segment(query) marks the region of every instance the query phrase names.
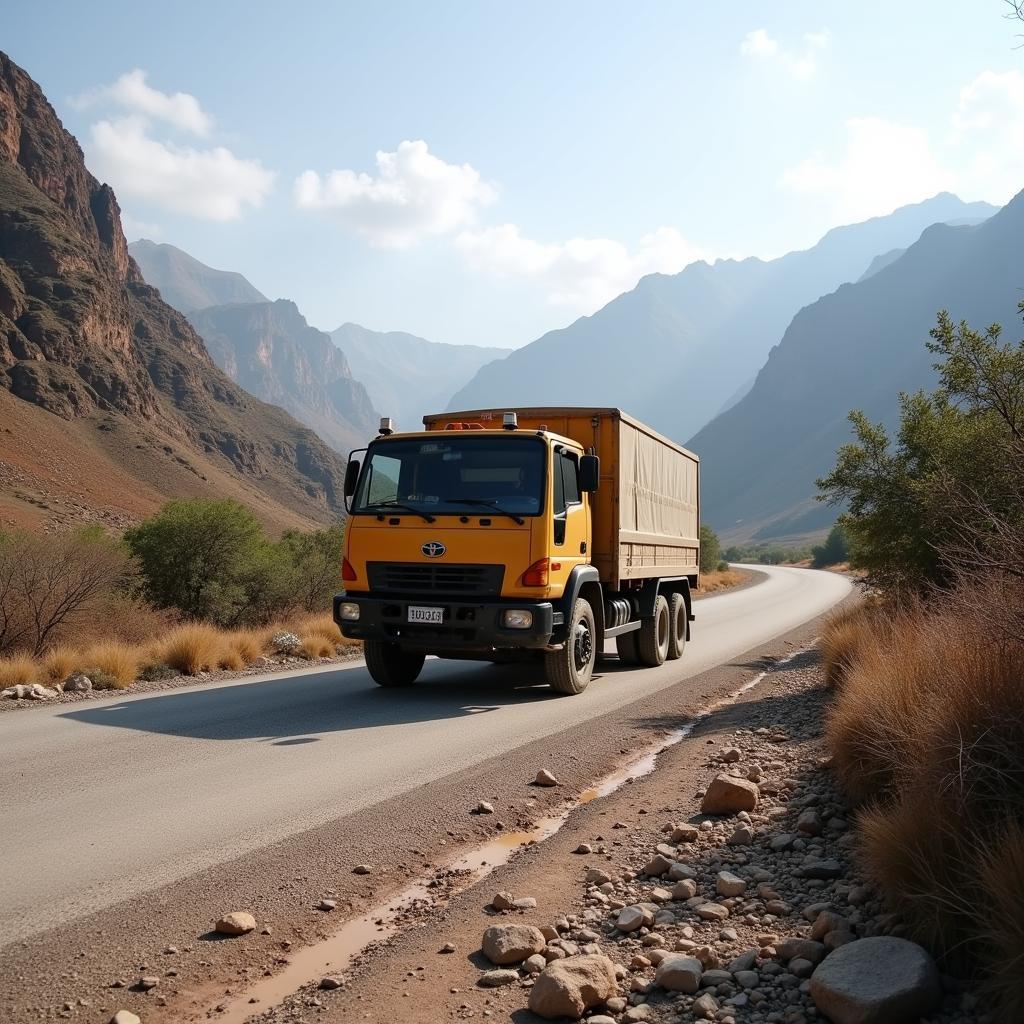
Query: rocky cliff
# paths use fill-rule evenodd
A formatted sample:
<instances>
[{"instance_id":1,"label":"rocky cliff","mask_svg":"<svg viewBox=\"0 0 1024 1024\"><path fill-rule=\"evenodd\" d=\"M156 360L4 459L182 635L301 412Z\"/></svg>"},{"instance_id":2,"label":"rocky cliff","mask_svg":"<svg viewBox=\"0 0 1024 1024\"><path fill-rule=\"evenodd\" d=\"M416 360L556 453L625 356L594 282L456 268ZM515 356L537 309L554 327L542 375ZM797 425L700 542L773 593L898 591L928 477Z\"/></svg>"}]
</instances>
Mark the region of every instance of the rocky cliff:
<instances>
[{"instance_id":1,"label":"rocky cliff","mask_svg":"<svg viewBox=\"0 0 1024 1024\"><path fill-rule=\"evenodd\" d=\"M230 494L257 506L268 521L291 525L332 519L340 512L343 461L316 436L281 410L253 398L216 367L192 325L146 284L127 249L115 195L88 172L78 143L63 127L36 83L4 54L0 54L0 390L71 424L74 430L52 430L51 437L77 438L117 471L126 470L159 497L191 492ZM19 466L32 479L60 453L38 452L40 466ZM0 461L5 457L4 443L24 440L0 433ZM18 499L7 493L0 510L15 508Z\"/></svg>"}]
</instances>

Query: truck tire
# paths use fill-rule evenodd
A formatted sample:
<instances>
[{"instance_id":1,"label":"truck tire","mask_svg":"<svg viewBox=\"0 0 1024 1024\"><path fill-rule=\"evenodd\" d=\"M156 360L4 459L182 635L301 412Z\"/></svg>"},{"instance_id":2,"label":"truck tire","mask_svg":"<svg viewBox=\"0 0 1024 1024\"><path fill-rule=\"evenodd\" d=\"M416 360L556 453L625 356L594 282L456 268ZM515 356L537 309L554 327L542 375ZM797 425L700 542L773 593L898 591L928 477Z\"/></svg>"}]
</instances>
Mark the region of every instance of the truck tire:
<instances>
[{"instance_id":1,"label":"truck tire","mask_svg":"<svg viewBox=\"0 0 1024 1024\"><path fill-rule=\"evenodd\" d=\"M385 687L399 687L409 685L416 681L424 665L425 654L403 651L398 645L378 640L365 640L364 645L365 659L370 675L378 685Z\"/></svg>"},{"instance_id":2,"label":"truck tire","mask_svg":"<svg viewBox=\"0 0 1024 1024\"><path fill-rule=\"evenodd\" d=\"M638 650L641 663L649 667L657 667L665 662L668 652L671 628L668 602L663 594L656 597L654 616L649 619L644 619L638 634Z\"/></svg>"},{"instance_id":3,"label":"truck tire","mask_svg":"<svg viewBox=\"0 0 1024 1024\"><path fill-rule=\"evenodd\" d=\"M583 692L589 683L597 657L595 616L590 604L585 598L578 598L575 603L567 632L567 638L562 650L545 652L545 673L548 683L555 692L565 695L574 695Z\"/></svg>"},{"instance_id":4,"label":"truck tire","mask_svg":"<svg viewBox=\"0 0 1024 1024\"><path fill-rule=\"evenodd\" d=\"M685 648L688 617L688 607L684 594L677 592L671 595L669 603L670 634L667 655L667 660L676 660L682 657Z\"/></svg>"},{"instance_id":5,"label":"truck tire","mask_svg":"<svg viewBox=\"0 0 1024 1024\"><path fill-rule=\"evenodd\" d=\"M637 645L638 633L636 630L615 636L616 649L620 663L627 665L636 665L639 661L639 655Z\"/></svg>"}]
</instances>

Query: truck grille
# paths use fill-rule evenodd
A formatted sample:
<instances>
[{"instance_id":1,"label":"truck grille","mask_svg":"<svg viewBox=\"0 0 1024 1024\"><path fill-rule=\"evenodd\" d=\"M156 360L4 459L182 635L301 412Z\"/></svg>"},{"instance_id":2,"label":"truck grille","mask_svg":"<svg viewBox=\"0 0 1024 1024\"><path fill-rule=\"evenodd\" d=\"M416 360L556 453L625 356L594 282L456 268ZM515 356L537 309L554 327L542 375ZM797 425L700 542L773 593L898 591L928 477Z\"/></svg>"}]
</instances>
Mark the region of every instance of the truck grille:
<instances>
[{"instance_id":1,"label":"truck grille","mask_svg":"<svg viewBox=\"0 0 1024 1024\"><path fill-rule=\"evenodd\" d=\"M409 595L433 594L457 597L492 597L500 595L503 579L504 565L473 565L369 562L367 567L370 590L384 594Z\"/></svg>"}]
</instances>

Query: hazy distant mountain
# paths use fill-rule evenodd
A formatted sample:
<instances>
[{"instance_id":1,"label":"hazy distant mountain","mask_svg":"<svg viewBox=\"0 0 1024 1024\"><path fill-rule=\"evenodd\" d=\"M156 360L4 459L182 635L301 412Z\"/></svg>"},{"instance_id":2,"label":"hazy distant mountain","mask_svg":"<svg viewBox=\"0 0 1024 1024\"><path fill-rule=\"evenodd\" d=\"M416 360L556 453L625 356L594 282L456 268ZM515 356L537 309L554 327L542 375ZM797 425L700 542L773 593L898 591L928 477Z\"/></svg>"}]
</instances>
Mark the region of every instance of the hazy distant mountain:
<instances>
[{"instance_id":1,"label":"hazy distant mountain","mask_svg":"<svg viewBox=\"0 0 1024 1024\"><path fill-rule=\"evenodd\" d=\"M618 405L675 438L690 436L724 407L746 379L756 372L800 308L862 275L875 256L911 244L932 224L953 219L985 219L995 208L983 203L968 204L945 192L925 202L901 208L890 215L830 231L812 248L767 261L755 258L694 263L675 276L651 275L593 315L550 333L499 361L485 366L452 400L449 409L566 403L569 393L574 404Z\"/></svg>"},{"instance_id":2,"label":"hazy distant mountain","mask_svg":"<svg viewBox=\"0 0 1024 1024\"><path fill-rule=\"evenodd\" d=\"M402 332L376 332L352 323L347 323L330 333L333 340L345 354L356 378L364 383L375 407L384 415L393 417L400 429L415 429L422 425L424 413L443 411L454 393L469 381L483 365L509 355L509 349L437 343Z\"/></svg>"},{"instance_id":3,"label":"hazy distant mountain","mask_svg":"<svg viewBox=\"0 0 1024 1024\"><path fill-rule=\"evenodd\" d=\"M215 305L263 302L270 301L238 273L211 268L173 245L156 243L146 239L129 243L128 250L138 264L147 283L159 290L165 302L184 313Z\"/></svg>"},{"instance_id":4,"label":"hazy distant mountain","mask_svg":"<svg viewBox=\"0 0 1024 1024\"><path fill-rule=\"evenodd\" d=\"M898 420L897 393L934 386L934 357L924 346L940 308L980 329L999 321L1010 339L1019 337L1021 326L1017 307L1024 283L1024 196L1022 192L1005 208L978 226L933 225L899 258L862 281L842 287L799 312L768 359L749 394L687 442L702 458L703 512L711 524L736 539L793 535L828 524L836 511L814 503L815 479L831 469L838 446L852 438L847 413L859 407L873 420L893 426Z\"/></svg>"},{"instance_id":5,"label":"hazy distant mountain","mask_svg":"<svg viewBox=\"0 0 1024 1024\"><path fill-rule=\"evenodd\" d=\"M378 418L364 386L354 378L345 356L332 342L329 335L309 326L293 302L285 300L215 306L193 312L189 318L218 366L247 391L284 408L315 431L335 449L346 453L374 434Z\"/></svg>"},{"instance_id":6,"label":"hazy distant mountain","mask_svg":"<svg viewBox=\"0 0 1024 1024\"><path fill-rule=\"evenodd\" d=\"M902 256L906 249L904 248L895 248L887 252L879 255L874 258L858 281L863 281L870 277Z\"/></svg>"}]
</instances>

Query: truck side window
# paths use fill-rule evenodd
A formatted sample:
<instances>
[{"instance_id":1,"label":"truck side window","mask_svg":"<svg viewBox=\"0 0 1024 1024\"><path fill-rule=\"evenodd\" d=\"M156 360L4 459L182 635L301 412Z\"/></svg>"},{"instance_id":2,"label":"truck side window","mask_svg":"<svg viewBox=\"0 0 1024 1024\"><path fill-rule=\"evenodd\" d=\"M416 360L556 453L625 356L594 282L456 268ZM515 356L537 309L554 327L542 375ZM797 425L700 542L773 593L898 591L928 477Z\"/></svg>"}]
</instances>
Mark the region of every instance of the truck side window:
<instances>
[{"instance_id":1,"label":"truck side window","mask_svg":"<svg viewBox=\"0 0 1024 1024\"><path fill-rule=\"evenodd\" d=\"M564 451L556 451L553 469L554 501L554 540L557 545L565 542L567 523L567 509L570 504L580 504L581 498L578 481L578 469L576 461L570 454Z\"/></svg>"},{"instance_id":2,"label":"truck side window","mask_svg":"<svg viewBox=\"0 0 1024 1024\"><path fill-rule=\"evenodd\" d=\"M569 453L561 452L561 464L563 479L563 489L565 505L577 504L581 502L581 494L579 489L577 460Z\"/></svg>"}]
</instances>

